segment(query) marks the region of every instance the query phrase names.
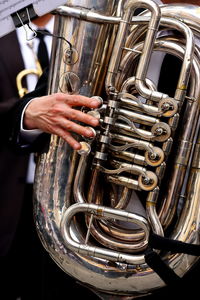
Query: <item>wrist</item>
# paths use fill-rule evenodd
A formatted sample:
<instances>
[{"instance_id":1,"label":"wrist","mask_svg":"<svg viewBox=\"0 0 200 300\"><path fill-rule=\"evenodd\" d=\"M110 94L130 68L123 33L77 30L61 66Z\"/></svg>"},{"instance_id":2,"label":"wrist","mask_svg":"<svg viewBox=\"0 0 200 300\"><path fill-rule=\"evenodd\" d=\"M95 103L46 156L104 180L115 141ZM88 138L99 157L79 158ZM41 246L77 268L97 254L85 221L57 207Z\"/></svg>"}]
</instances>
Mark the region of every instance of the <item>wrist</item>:
<instances>
[{"instance_id":1,"label":"wrist","mask_svg":"<svg viewBox=\"0 0 200 300\"><path fill-rule=\"evenodd\" d=\"M34 99L30 101L25 108L23 118L23 128L29 130L36 129L37 127L35 125L33 116L33 112L32 108L33 102Z\"/></svg>"}]
</instances>

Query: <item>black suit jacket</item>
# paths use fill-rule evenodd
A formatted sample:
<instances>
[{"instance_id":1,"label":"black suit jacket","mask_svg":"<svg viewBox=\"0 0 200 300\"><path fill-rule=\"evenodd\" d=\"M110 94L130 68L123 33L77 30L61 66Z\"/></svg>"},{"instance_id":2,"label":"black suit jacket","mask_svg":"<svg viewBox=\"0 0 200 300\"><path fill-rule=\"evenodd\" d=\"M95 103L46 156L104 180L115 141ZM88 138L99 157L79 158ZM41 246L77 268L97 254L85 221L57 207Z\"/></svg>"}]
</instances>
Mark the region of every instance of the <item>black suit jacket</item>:
<instances>
[{"instance_id":1,"label":"black suit jacket","mask_svg":"<svg viewBox=\"0 0 200 300\"><path fill-rule=\"evenodd\" d=\"M7 253L11 246L19 219L21 210L28 164L29 156L28 154L24 154L16 153L10 146L9 140L11 129L16 120L12 118L15 108L19 106L19 99L16 84L16 77L19 72L24 69L24 65L20 50L20 48L16 34L16 32L13 32L0 39L0 125L1 129L0 152L0 256Z\"/></svg>"}]
</instances>

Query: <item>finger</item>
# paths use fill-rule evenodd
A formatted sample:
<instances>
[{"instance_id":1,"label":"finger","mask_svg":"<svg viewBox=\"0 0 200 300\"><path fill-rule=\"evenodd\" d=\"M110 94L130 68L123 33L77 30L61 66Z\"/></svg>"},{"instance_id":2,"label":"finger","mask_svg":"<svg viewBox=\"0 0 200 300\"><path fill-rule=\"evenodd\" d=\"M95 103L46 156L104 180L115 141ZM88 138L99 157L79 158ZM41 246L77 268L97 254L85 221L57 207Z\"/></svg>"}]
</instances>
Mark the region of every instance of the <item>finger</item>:
<instances>
[{"instance_id":1,"label":"finger","mask_svg":"<svg viewBox=\"0 0 200 300\"><path fill-rule=\"evenodd\" d=\"M80 143L74 138L73 137L70 132L67 131L61 128L56 128L55 130L55 134L59 136L65 140L74 150L79 150L81 147Z\"/></svg>"},{"instance_id":2,"label":"finger","mask_svg":"<svg viewBox=\"0 0 200 300\"><path fill-rule=\"evenodd\" d=\"M75 109L71 109L71 108L69 109L64 112L64 116L68 118L68 119L75 120L82 122L86 124L88 124L92 126L97 126L99 124L99 120L96 118L88 114L87 114Z\"/></svg>"},{"instance_id":3,"label":"finger","mask_svg":"<svg viewBox=\"0 0 200 300\"><path fill-rule=\"evenodd\" d=\"M78 106L85 106L91 108L97 108L101 103L101 101L96 98L91 98L80 95L72 95L59 93L55 96L58 97L62 100L66 101L67 104L71 106L77 107Z\"/></svg>"},{"instance_id":4,"label":"finger","mask_svg":"<svg viewBox=\"0 0 200 300\"><path fill-rule=\"evenodd\" d=\"M60 127L66 131L73 132L86 137L93 137L94 135L94 133L90 128L82 126L76 123L69 120L64 120L61 126L61 122L60 125Z\"/></svg>"}]
</instances>

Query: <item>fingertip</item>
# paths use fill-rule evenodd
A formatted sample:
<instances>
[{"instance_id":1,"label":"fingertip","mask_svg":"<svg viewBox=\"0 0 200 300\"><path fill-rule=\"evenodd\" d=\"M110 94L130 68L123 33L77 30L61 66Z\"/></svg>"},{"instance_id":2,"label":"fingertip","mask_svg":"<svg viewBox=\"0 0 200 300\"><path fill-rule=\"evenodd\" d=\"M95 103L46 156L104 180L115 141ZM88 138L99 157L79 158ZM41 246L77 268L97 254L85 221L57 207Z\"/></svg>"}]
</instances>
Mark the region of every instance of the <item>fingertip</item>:
<instances>
[{"instance_id":1,"label":"fingertip","mask_svg":"<svg viewBox=\"0 0 200 300\"><path fill-rule=\"evenodd\" d=\"M92 119L91 122L92 125L95 126L99 125L99 119Z\"/></svg>"},{"instance_id":2,"label":"fingertip","mask_svg":"<svg viewBox=\"0 0 200 300\"><path fill-rule=\"evenodd\" d=\"M103 99L101 97L97 96L94 96L90 99L92 99L92 103L91 101L92 106L96 107L100 107L103 103Z\"/></svg>"},{"instance_id":3,"label":"fingertip","mask_svg":"<svg viewBox=\"0 0 200 300\"><path fill-rule=\"evenodd\" d=\"M81 145L77 142L75 142L75 144L74 142L72 146L74 150L80 150L81 149Z\"/></svg>"},{"instance_id":4,"label":"fingertip","mask_svg":"<svg viewBox=\"0 0 200 300\"><path fill-rule=\"evenodd\" d=\"M101 102L96 100L92 100L91 105L93 108L96 108L100 106L101 104Z\"/></svg>"}]
</instances>

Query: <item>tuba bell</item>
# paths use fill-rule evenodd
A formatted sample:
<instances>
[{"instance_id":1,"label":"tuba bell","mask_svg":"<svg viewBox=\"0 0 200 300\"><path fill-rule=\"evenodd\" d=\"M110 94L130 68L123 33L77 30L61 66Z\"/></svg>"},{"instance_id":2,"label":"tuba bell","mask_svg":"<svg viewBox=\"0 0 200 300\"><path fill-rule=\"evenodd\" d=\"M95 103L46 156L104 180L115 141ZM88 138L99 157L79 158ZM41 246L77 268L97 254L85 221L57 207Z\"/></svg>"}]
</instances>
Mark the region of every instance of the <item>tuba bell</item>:
<instances>
[{"instance_id":1,"label":"tuba bell","mask_svg":"<svg viewBox=\"0 0 200 300\"><path fill-rule=\"evenodd\" d=\"M200 137L199 133L200 53L197 41L200 34L198 8L193 5L166 5L160 6L150 0L69 0L67 5L58 7L55 12L54 36L62 37L53 41L48 93L61 92L102 98L102 107L92 110L80 109L99 118L100 124L93 139L89 139L77 136L82 146L81 150L75 151L63 140L57 136L52 135L48 145L39 156L36 170L34 188L34 215L39 236L43 245L57 265L65 272L92 290L102 299L107 299L107 295L113 295L113 299L127 297L131 299L152 293L157 290L184 276L197 262L200 254L199 237L200 205L199 195L200 185ZM157 85L149 74L152 56L174 55L182 63L174 95L170 95L158 90ZM144 9L139 15L134 15L137 8Z\"/></svg>"}]
</instances>

